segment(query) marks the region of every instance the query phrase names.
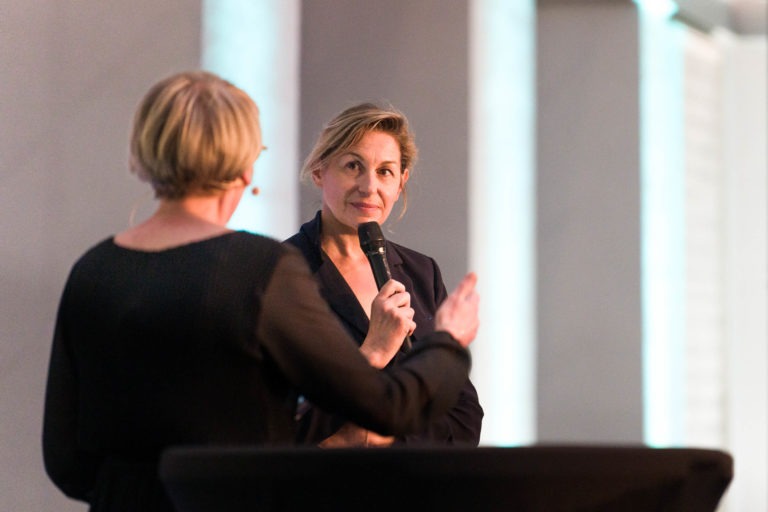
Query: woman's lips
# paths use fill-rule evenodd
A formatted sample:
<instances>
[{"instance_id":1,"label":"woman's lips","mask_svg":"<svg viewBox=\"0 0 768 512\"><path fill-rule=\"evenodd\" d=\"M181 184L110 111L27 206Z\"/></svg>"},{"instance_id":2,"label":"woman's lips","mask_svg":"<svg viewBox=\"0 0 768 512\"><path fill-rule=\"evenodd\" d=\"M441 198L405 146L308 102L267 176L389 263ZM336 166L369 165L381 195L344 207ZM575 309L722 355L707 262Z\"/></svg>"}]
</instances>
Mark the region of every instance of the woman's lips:
<instances>
[{"instance_id":1,"label":"woman's lips","mask_svg":"<svg viewBox=\"0 0 768 512\"><path fill-rule=\"evenodd\" d=\"M358 209L365 211L370 211L377 210L378 206L374 204L365 203L353 202L352 201L352 206Z\"/></svg>"}]
</instances>

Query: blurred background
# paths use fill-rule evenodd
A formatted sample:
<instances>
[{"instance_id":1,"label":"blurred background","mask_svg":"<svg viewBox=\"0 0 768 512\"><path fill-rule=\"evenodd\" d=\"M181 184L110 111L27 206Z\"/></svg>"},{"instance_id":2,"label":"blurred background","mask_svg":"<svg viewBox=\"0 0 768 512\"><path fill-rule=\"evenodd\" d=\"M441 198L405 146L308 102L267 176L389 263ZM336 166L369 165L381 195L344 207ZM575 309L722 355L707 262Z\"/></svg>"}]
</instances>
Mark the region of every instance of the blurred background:
<instances>
[{"instance_id":1,"label":"blurred background","mask_svg":"<svg viewBox=\"0 0 768 512\"><path fill-rule=\"evenodd\" d=\"M735 478L720 509L736 512L768 511L768 346L767 319L766 10L766 0L388 0L26 0L0 0L0 241L0 511L83 511L85 505L68 500L49 482L43 470L40 439L47 361L58 298L73 261L89 247L153 212L153 196L127 170L127 139L134 107L151 84L173 72L201 67L219 73L249 91L261 108L266 151L257 163L255 182L262 194L244 198L231 226L285 239L320 207L315 190L298 182L298 170L324 122L352 103L369 100L391 103L409 116L421 155L409 185L408 214L384 227L386 237L436 258L451 289L468 269L480 274L482 328L473 349L473 378L485 410L483 445L514 446L538 443L633 444L719 448L735 456Z\"/></svg>"}]
</instances>

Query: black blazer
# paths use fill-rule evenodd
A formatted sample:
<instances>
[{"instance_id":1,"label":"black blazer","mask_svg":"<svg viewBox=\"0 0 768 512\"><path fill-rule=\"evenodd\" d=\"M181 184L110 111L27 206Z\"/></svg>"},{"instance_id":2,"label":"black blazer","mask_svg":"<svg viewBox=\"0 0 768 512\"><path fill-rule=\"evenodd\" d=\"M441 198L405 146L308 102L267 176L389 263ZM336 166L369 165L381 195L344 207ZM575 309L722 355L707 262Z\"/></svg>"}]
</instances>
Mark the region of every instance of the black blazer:
<instances>
[{"instance_id":1,"label":"black blazer","mask_svg":"<svg viewBox=\"0 0 768 512\"><path fill-rule=\"evenodd\" d=\"M321 219L319 211L312 220L302 225L301 230L286 241L299 249L309 264L311 270L318 280L321 294L355 341L361 345L368 331L369 319L353 292L338 270L320 247ZM434 329L434 316L438 307L448 295L437 263L430 257L387 240L385 249L392 278L402 283L411 296L411 307L415 310L414 321L418 325L412 337L415 345ZM419 444L478 445L484 412L479 403L477 392L468 378L456 404L449 412L418 433L397 437L398 443ZM299 417L298 441L304 443L318 443L332 434L346 422L344 418L329 415L315 408L305 408L306 412ZM398 365L404 354L398 353L389 366Z\"/></svg>"}]
</instances>

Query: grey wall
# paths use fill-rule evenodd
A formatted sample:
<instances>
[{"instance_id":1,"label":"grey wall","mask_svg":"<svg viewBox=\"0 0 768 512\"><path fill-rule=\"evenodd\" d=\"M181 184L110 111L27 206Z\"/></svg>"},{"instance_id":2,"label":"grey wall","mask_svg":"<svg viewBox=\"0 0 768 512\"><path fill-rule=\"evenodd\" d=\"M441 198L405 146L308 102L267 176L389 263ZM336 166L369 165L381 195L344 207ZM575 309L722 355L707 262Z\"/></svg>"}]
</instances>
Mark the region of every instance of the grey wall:
<instances>
[{"instance_id":1,"label":"grey wall","mask_svg":"<svg viewBox=\"0 0 768 512\"><path fill-rule=\"evenodd\" d=\"M148 207L146 188L127 172L127 136L133 108L150 83L173 71L197 66L199 58L200 9L198 1L184 0L109 2L64 0L0 1L0 203L3 213L0 223L0 411L0 511L50 511L85 510L84 506L68 500L48 481L43 471L40 447L41 419L46 368L56 306L69 267L85 248L126 226L132 206L143 197Z\"/></svg>"},{"instance_id":2,"label":"grey wall","mask_svg":"<svg viewBox=\"0 0 768 512\"><path fill-rule=\"evenodd\" d=\"M128 124L135 104L148 85L170 72L199 66L200 1L186 0L77 1L73 0L0 0L0 127L0 202L4 213L0 227L0 510L68 511L86 509L63 498L44 476L39 445L45 374L56 305L69 267L85 248L126 226L132 206L144 197L142 213L151 207L145 188L126 172ZM542 437L550 439L640 440L637 183L636 112L631 111L636 84L636 40L631 15L626 9L609 14L545 11L539 22L540 111L538 120L539 210L539 425ZM465 0L303 1L300 154L305 155L325 120L357 100L387 100L406 112L413 125L422 156L409 185L410 205L404 220L392 225L388 237L438 258L450 288L466 270L467 258L468 6ZM312 189L304 188L301 218L308 219L319 205Z\"/></svg>"},{"instance_id":3,"label":"grey wall","mask_svg":"<svg viewBox=\"0 0 768 512\"><path fill-rule=\"evenodd\" d=\"M151 211L153 204L144 186L128 173L126 163L129 122L137 101L151 83L174 71L198 67L200 54L200 2L191 0L89 2L70 0L0 1L0 69L3 73L0 88L0 200L4 213L1 225L0 307L0 510L75 511L86 507L63 497L45 476L41 461L40 438L45 374L57 302L70 265L88 246L126 227L132 208L139 203L139 219ZM414 3L401 0L394 3L308 2L304 3L305 63L302 67L302 155L329 116L356 101L386 99L407 113L415 130L422 157L410 184L410 207L404 221L393 225L389 237L439 257L450 287L466 269L466 239L467 91L466 2L429 1ZM318 205L308 200L301 215L307 219Z\"/></svg>"},{"instance_id":4,"label":"grey wall","mask_svg":"<svg viewBox=\"0 0 768 512\"><path fill-rule=\"evenodd\" d=\"M571 2L540 0L538 4L537 47L537 298L537 402L538 434L540 441L563 441L642 442L642 384L640 262L639 60L637 9L630 0Z\"/></svg>"}]
</instances>

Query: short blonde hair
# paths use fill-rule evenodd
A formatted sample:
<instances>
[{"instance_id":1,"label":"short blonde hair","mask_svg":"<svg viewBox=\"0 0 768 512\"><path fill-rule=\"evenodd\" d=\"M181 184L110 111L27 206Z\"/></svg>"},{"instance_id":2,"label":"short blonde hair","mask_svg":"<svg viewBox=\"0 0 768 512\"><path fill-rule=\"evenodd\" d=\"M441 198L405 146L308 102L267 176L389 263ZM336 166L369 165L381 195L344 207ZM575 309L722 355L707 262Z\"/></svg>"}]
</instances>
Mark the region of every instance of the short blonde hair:
<instances>
[{"instance_id":1,"label":"short blonde hair","mask_svg":"<svg viewBox=\"0 0 768 512\"><path fill-rule=\"evenodd\" d=\"M407 169L412 173L418 156L418 151L414 141L415 137L409 126L408 120L403 113L391 106L384 107L371 103L361 103L344 110L327 123L321 132L313 148L307 157L301 170L300 176L303 181L308 180L314 171L324 168L334 158L358 143L367 132L378 131L391 135L397 142L401 155L401 174ZM404 208L403 213L407 207L407 196L404 183L402 183Z\"/></svg>"},{"instance_id":2,"label":"short blonde hair","mask_svg":"<svg viewBox=\"0 0 768 512\"><path fill-rule=\"evenodd\" d=\"M192 71L173 75L159 82L149 90L139 104L134 117L130 143L130 169L141 179L151 184L157 198L176 199L192 194L207 194L224 189L254 163L262 147L258 107L246 93L229 82L211 73L203 71Z\"/></svg>"}]
</instances>

